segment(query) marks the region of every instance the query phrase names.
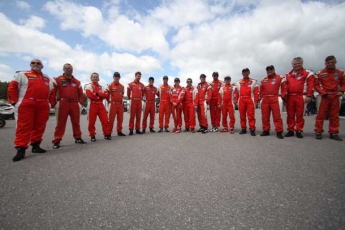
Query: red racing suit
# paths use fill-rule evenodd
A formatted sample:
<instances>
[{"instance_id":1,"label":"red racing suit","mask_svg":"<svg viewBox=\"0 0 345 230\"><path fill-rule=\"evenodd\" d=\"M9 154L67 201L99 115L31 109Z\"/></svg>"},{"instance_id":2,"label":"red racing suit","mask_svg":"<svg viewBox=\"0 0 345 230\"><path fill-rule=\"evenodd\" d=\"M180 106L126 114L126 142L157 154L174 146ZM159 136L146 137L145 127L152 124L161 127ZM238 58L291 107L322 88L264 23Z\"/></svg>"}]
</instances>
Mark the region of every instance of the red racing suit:
<instances>
[{"instance_id":1,"label":"red racing suit","mask_svg":"<svg viewBox=\"0 0 345 230\"><path fill-rule=\"evenodd\" d=\"M287 121L288 131L297 131L302 132L304 125L304 120L303 116L305 109L305 96L312 97L313 93L314 83L314 73L308 70L303 69L298 73L296 73L292 70L285 75L285 79L282 84L282 98L286 99Z\"/></svg>"},{"instance_id":2,"label":"red racing suit","mask_svg":"<svg viewBox=\"0 0 345 230\"><path fill-rule=\"evenodd\" d=\"M136 120L135 127L136 131L140 129L141 116L142 110L142 105L143 93L144 87L145 87L143 83L135 81L132 82L128 84L127 93L128 98L131 100L130 113L129 126L129 130L133 130L134 128L134 119Z\"/></svg>"},{"instance_id":3,"label":"red racing suit","mask_svg":"<svg viewBox=\"0 0 345 230\"><path fill-rule=\"evenodd\" d=\"M210 86L208 91L209 105L211 120L212 127L220 127L221 110L222 109L217 106L220 104L218 100L219 100L219 91L221 87L223 84L223 82L219 80L218 80L210 83Z\"/></svg>"},{"instance_id":4,"label":"red racing suit","mask_svg":"<svg viewBox=\"0 0 345 230\"><path fill-rule=\"evenodd\" d=\"M328 112L329 114L329 134L337 134L339 131L340 122L339 124L339 115L340 103L339 96L336 94L339 92L344 93L345 89L345 75L343 70L335 69L324 69L316 74L315 81L315 90L321 94L321 101L315 123L315 133L323 133L323 124Z\"/></svg>"},{"instance_id":5,"label":"red racing suit","mask_svg":"<svg viewBox=\"0 0 345 230\"><path fill-rule=\"evenodd\" d=\"M209 84L206 82L202 82L204 83L199 83L197 86L197 90L196 95L194 100L194 104L197 105L197 110L199 125L207 129L208 128L207 115L207 105L209 102L209 98L207 97L207 93L209 89Z\"/></svg>"},{"instance_id":6,"label":"red racing suit","mask_svg":"<svg viewBox=\"0 0 345 230\"><path fill-rule=\"evenodd\" d=\"M193 87L195 86L188 87L188 86L184 88L181 94L181 98L183 107L183 111L185 124L185 128L188 129L195 129L195 116L194 101L196 94L196 89Z\"/></svg>"},{"instance_id":7,"label":"red racing suit","mask_svg":"<svg viewBox=\"0 0 345 230\"><path fill-rule=\"evenodd\" d=\"M224 129L228 129L227 116L229 115L230 120L229 125L230 129L234 129L235 119L233 101L233 96L234 92L233 87L231 84L224 84L220 89L219 93L218 106L221 105L222 117L222 124L224 128Z\"/></svg>"},{"instance_id":8,"label":"red racing suit","mask_svg":"<svg viewBox=\"0 0 345 230\"><path fill-rule=\"evenodd\" d=\"M235 97L235 102L239 104L238 105L240 116L240 122L242 130L247 128L246 123L246 116L248 116L249 127L252 131L256 129L255 122L256 124L255 113L255 103L258 103L259 97L259 89L257 84L257 80L249 78L247 79L243 79L236 82Z\"/></svg>"},{"instance_id":9,"label":"red racing suit","mask_svg":"<svg viewBox=\"0 0 345 230\"><path fill-rule=\"evenodd\" d=\"M275 74L275 75L266 77L261 81L260 90L261 109L262 119L262 127L263 131L270 131L270 116L272 111L273 120L275 128L275 132L283 132L283 122L281 117L280 108L280 103L279 99L281 92L281 87L283 79L280 75Z\"/></svg>"},{"instance_id":10,"label":"red racing suit","mask_svg":"<svg viewBox=\"0 0 345 230\"><path fill-rule=\"evenodd\" d=\"M15 105L16 127L16 132L14 142L15 148L27 148L29 143L34 144L42 142L42 136L45 130L47 122L49 118L49 108L50 110L49 102L53 102L51 93L53 86L51 79L47 75L29 70L31 71L19 71L15 74L14 78L10 83L8 87L8 99L10 104Z\"/></svg>"},{"instance_id":11,"label":"red racing suit","mask_svg":"<svg viewBox=\"0 0 345 230\"><path fill-rule=\"evenodd\" d=\"M112 133L115 119L117 116L117 132L122 132L122 127L124 110L123 105L124 86L122 84L113 82L109 85L108 85L107 89L109 96L109 102L110 106L109 113L109 121L111 133Z\"/></svg>"},{"instance_id":12,"label":"red racing suit","mask_svg":"<svg viewBox=\"0 0 345 230\"><path fill-rule=\"evenodd\" d=\"M102 86L97 83L92 82L90 83L85 85L85 91L87 96L89 100L88 107L89 112L88 113L88 126L89 136L95 136L96 134L95 124L97 116L98 116L101 122L103 133L103 135L111 135L111 130L108 118L106 109L103 103L103 100L108 98L108 91Z\"/></svg>"},{"instance_id":13,"label":"red racing suit","mask_svg":"<svg viewBox=\"0 0 345 230\"><path fill-rule=\"evenodd\" d=\"M182 125L182 111L183 107L181 101L182 100L181 95L183 91L183 88L180 86L174 86L171 90L170 99L172 106L172 113L174 121L174 125L175 129L181 129ZM174 103L178 104L175 106L172 104Z\"/></svg>"},{"instance_id":14,"label":"red racing suit","mask_svg":"<svg viewBox=\"0 0 345 230\"><path fill-rule=\"evenodd\" d=\"M68 116L70 116L71 122L72 123L73 137L76 139L81 138L82 133L80 127L80 107L84 102L83 90L80 81L73 77L69 79L64 75L52 79L54 87L52 92L55 102L51 105L55 106L55 115L57 120L57 124L55 130L53 143L60 142L65 132L66 125Z\"/></svg>"},{"instance_id":15,"label":"red racing suit","mask_svg":"<svg viewBox=\"0 0 345 230\"><path fill-rule=\"evenodd\" d=\"M147 121L148 115L150 115L150 119L149 128L152 129L154 128L155 110L155 102L156 102L155 98L157 94L157 89L155 86L151 85L147 85L144 89L143 93L143 97L144 103L145 101L143 112L144 110L144 115L142 123L142 128L143 130L147 128Z\"/></svg>"},{"instance_id":16,"label":"red racing suit","mask_svg":"<svg viewBox=\"0 0 345 230\"><path fill-rule=\"evenodd\" d=\"M163 127L163 118L164 120L164 128L168 128L169 127L170 113L171 108L170 97L171 86L163 84L158 88L158 97L160 97L159 112L159 128L162 129Z\"/></svg>"}]
</instances>

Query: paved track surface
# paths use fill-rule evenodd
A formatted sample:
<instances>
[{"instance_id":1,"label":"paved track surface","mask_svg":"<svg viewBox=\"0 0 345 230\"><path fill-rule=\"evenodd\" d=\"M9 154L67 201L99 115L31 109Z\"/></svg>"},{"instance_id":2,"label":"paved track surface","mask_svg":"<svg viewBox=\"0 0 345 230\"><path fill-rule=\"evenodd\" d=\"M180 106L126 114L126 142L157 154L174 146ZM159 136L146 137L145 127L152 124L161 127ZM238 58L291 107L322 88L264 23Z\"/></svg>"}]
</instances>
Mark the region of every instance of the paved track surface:
<instances>
[{"instance_id":1,"label":"paved track surface","mask_svg":"<svg viewBox=\"0 0 345 230\"><path fill-rule=\"evenodd\" d=\"M192 134L188 133L174 134L170 133L137 135L122 137L113 136L113 141L104 140L97 122L97 142L91 143L87 134L87 117L82 115L83 137L88 143L84 145L78 145L74 143L69 123L61 148L53 151L51 142L55 124L55 117L50 117L42 145L48 152L44 154L33 154L28 150L25 160L13 163L12 158L15 153L13 142L15 122L8 119L6 127L0 129L1 146L0 155L0 229L112 229L121 230L148 229L194 229L198 230L225 229L345 229L345 142L331 141L326 133L322 141L314 139L313 128L315 116L306 117L306 125L303 140L293 137L280 140L273 135L267 137L239 135L238 111L236 111L236 133L232 135L227 133ZM128 115L126 112L123 131L128 135ZM341 119L341 138L345 133L345 120ZM257 134L261 133L261 121L257 121ZM260 110L256 110L256 115L260 120ZM282 114L285 122L287 114Z\"/></svg>"}]
</instances>

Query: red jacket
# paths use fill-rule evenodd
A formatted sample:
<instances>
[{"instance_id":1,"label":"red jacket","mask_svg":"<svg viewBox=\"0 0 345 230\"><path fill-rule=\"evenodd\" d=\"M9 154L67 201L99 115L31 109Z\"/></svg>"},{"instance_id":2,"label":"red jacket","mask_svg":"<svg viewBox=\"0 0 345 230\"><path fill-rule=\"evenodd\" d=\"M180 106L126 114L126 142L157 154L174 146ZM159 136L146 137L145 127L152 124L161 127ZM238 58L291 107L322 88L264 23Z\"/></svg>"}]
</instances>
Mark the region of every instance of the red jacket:
<instances>
[{"instance_id":1,"label":"red jacket","mask_svg":"<svg viewBox=\"0 0 345 230\"><path fill-rule=\"evenodd\" d=\"M230 84L224 84L220 89L218 99L218 105L226 104L234 102L233 101L233 92L234 94L233 86Z\"/></svg>"},{"instance_id":2,"label":"red jacket","mask_svg":"<svg viewBox=\"0 0 345 230\"><path fill-rule=\"evenodd\" d=\"M182 98L181 99L181 94L183 90L184 89L180 86L176 86L171 89L170 97L170 101L171 103L175 103L179 104L181 102Z\"/></svg>"},{"instance_id":3,"label":"red jacket","mask_svg":"<svg viewBox=\"0 0 345 230\"><path fill-rule=\"evenodd\" d=\"M171 86L170 86L167 84L162 84L158 89L157 95L158 95L159 98L160 96L160 101L162 102L166 101L170 102L170 96Z\"/></svg>"},{"instance_id":4,"label":"red jacket","mask_svg":"<svg viewBox=\"0 0 345 230\"><path fill-rule=\"evenodd\" d=\"M38 101L46 100L51 102L49 103L53 103L54 99L51 93L53 89L53 84L50 78L46 75L42 73L37 73L31 70L29 71L20 71L15 74L14 79L10 83L8 87L8 99L9 103L13 105L20 101L24 99L35 100L40 100Z\"/></svg>"},{"instance_id":5,"label":"red jacket","mask_svg":"<svg viewBox=\"0 0 345 230\"><path fill-rule=\"evenodd\" d=\"M303 69L298 73L294 73L292 69L290 72L285 75L285 80L283 81L282 92L282 98L284 98L288 95L305 95L309 97L313 96L314 80L314 73L308 70Z\"/></svg>"},{"instance_id":6,"label":"red jacket","mask_svg":"<svg viewBox=\"0 0 345 230\"><path fill-rule=\"evenodd\" d=\"M345 75L343 70L337 69L324 69L322 70L316 74L315 81L315 87L316 91L320 93L322 95L327 93L334 94L340 92L344 93L345 89Z\"/></svg>"},{"instance_id":7,"label":"red jacket","mask_svg":"<svg viewBox=\"0 0 345 230\"><path fill-rule=\"evenodd\" d=\"M124 91L124 87L123 85L119 83L117 84L114 82L112 82L109 86L108 84L107 90L109 94L109 100L107 100L111 103L112 102L118 102L122 103L123 99Z\"/></svg>"},{"instance_id":8,"label":"red jacket","mask_svg":"<svg viewBox=\"0 0 345 230\"><path fill-rule=\"evenodd\" d=\"M236 83L236 88L234 94L234 100L237 104L240 97L249 97L253 98L255 103L257 103L259 100L259 89L257 84L257 80L249 78L247 79L242 79L237 82Z\"/></svg>"},{"instance_id":9,"label":"red jacket","mask_svg":"<svg viewBox=\"0 0 345 230\"><path fill-rule=\"evenodd\" d=\"M155 98L157 94L157 88L155 86L151 85L146 85L148 86L145 86L143 93L144 96L144 100L148 101L152 101L155 102Z\"/></svg>"},{"instance_id":10,"label":"red jacket","mask_svg":"<svg viewBox=\"0 0 345 230\"><path fill-rule=\"evenodd\" d=\"M78 102L81 104L85 103L84 102L84 98L83 91L80 81L75 78L74 77L73 75L71 79L69 79L64 75L60 75L59 77L53 78L53 82L54 88L52 92L54 100L53 104L51 105L55 105L57 101L59 101L62 99L70 100L71 101Z\"/></svg>"},{"instance_id":11,"label":"red jacket","mask_svg":"<svg viewBox=\"0 0 345 230\"><path fill-rule=\"evenodd\" d=\"M213 100L218 100L219 96L219 91L221 87L224 83L222 81L218 80L216 81L214 81L210 83L210 86L208 90L208 98L212 99Z\"/></svg>"},{"instance_id":12,"label":"red jacket","mask_svg":"<svg viewBox=\"0 0 345 230\"><path fill-rule=\"evenodd\" d=\"M209 100L207 93L209 89L209 84L206 82L202 83L199 83L197 86L197 92L195 100L206 100L208 104Z\"/></svg>"},{"instance_id":13,"label":"red jacket","mask_svg":"<svg viewBox=\"0 0 345 230\"><path fill-rule=\"evenodd\" d=\"M85 85L85 91L88 98L92 101L99 102L103 101L103 99L107 99L108 97L108 91L102 86L97 83L92 82Z\"/></svg>"},{"instance_id":14,"label":"red jacket","mask_svg":"<svg viewBox=\"0 0 345 230\"><path fill-rule=\"evenodd\" d=\"M192 87L191 85L191 87L185 86L187 87L184 87L182 92L181 93L181 97L182 103L186 104L191 103L195 104L194 103L194 99L196 94L196 90L193 85Z\"/></svg>"},{"instance_id":15,"label":"red jacket","mask_svg":"<svg viewBox=\"0 0 345 230\"><path fill-rule=\"evenodd\" d=\"M281 92L281 88L282 82L284 78L279 75L275 74L274 76L268 76L264 78L261 82L260 89L260 101L264 96L268 95L269 96L277 95L275 96L280 96Z\"/></svg>"},{"instance_id":16,"label":"red jacket","mask_svg":"<svg viewBox=\"0 0 345 230\"><path fill-rule=\"evenodd\" d=\"M132 81L134 82L132 82L128 84L127 93L128 98L134 100L141 100L143 97L144 84L140 82Z\"/></svg>"}]
</instances>

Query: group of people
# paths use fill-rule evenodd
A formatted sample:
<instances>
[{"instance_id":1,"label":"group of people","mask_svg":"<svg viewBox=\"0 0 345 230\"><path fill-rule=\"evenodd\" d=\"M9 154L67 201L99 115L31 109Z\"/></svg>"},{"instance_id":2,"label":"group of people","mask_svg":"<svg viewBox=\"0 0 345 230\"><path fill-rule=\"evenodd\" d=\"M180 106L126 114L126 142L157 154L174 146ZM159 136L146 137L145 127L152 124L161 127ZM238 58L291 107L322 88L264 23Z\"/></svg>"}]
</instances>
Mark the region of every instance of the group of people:
<instances>
[{"instance_id":1,"label":"group of people","mask_svg":"<svg viewBox=\"0 0 345 230\"><path fill-rule=\"evenodd\" d=\"M154 122L156 97L160 98L159 115L159 132L167 132L180 133L182 129L182 113L184 116L185 132L200 132L205 134L209 131L234 134L235 117L234 112L235 105L239 110L241 130L238 134L246 134L248 122L250 134L256 137L256 128L255 109L260 102L262 117L262 132L260 136L270 136L270 117L272 113L276 135L279 139L283 139L283 123L281 115L281 105L285 101L287 114L287 132L284 137L290 137L296 134L297 138L303 138L304 117L305 105L309 103L315 89L322 97L315 124L315 139L322 139L323 123L327 115L329 115L329 133L331 139L343 141L338 135L340 123L338 114L340 106L339 98L345 92L345 76L344 71L336 68L336 59L333 55L325 58L325 68L316 74L303 68L303 60L300 56L292 59L292 70L284 76L276 75L274 66L270 65L266 67L267 76L262 79L259 86L257 80L250 78L250 70L246 68L242 70L242 79L232 85L230 76L224 77L224 81L220 81L218 71L212 74L213 79L212 83L207 83L205 74L200 74L200 82L194 87L192 79L188 77L186 87L180 87L180 78L175 78L173 87L169 85L167 76L163 76L163 84L158 87L154 87L154 78L150 77L147 87L141 81L141 73L136 71L134 81L128 84L127 95L130 102L129 135L145 133L148 126L150 132L154 133ZM67 63L63 66L63 75L51 79L42 73L43 65L39 59L33 59L30 64L32 70L26 71L18 71L15 75L8 88L9 102L15 106L17 124L14 142L17 152L12 161L19 161L25 157L25 152L30 142L33 153L42 153L47 152L40 145L49 115L50 106L55 109L57 121L53 142L53 149L59 148L65 129L68 115L71 119L74 139L76 144L83 144L87 143L81 138L80 121L80 106L84 103L83 88L80 82L73 76L73 66ZM117 122L116 129L119 136L126 136L122 131L123 116L124 110L123 105L124 87L120 82L121 75L116 71L113 76L113 82L106 87L99 84L99 73L91 73L91 83L85 85L84 89L88 100L88 129L91 142L96 142L96 134L95 123L98 115L101 122L103 134L106 140L111 140L115 118ZM212 128L208 130L207 110L209 106ZM170 113L173 117L174 129L169 130ZM105 109L104 100L109 101L109 111ZM198 119L200 128L196 131L196 119ZM141 121L142 110L144 115ZM223 128L220 128L221 119Z\"/></svg>"}]
</instances>

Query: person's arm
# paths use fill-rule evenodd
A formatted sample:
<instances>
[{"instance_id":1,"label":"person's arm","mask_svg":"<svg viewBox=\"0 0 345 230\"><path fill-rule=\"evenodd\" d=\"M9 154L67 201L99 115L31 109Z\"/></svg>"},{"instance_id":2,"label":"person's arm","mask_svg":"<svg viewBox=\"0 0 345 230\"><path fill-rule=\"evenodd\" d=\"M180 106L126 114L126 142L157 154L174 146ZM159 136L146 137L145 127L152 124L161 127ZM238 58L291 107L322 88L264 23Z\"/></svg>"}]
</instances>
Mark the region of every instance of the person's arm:
<instances>
[{"instance_id":1,"label":"person's arm","mask_svg":"<svg viewBox=\"0 0 345 230\"><path fill-rule=\"evenodd\" d=\"M82 86L80 82L79 81L78 96L79 102L82 106L84 103L84 95Z\"/></svg>"},{"instance_id":2,"label":"person's arm","mask_svg":"<svg viewBox=\"0 0 345 230\"><path fill-rule=\"evenodd\" d=\"M127 91L127 96L130 101L131 98L131 89L129 85L128 84Z\"/></svg>"},{"instance_id":3,"label":"person's arm","mask_svg":"<svg viewBox=\"0 0 345 230\"><path fill-rule=\"evenodd\" d=\"M342 75L340 77L340 90L338 94L340 97L343 93L344 95L345 89L345 72L343 71L342 70Z\"/></svg>"},{"instance_id":4,"label":"person's arm","mask_svg":"<svg viewBox=\"0 0 345 230\"><path fill-rule=\"evenodd\" d=\"M85 87L85 92L88 98L91 100L95 101L100 100L100 97L96 95L97 94L93 92L93 89L90 83L88 84L86 84Z\"/></svg>"},{"instance_id":5,"label":"person's arm","mask_svg":"<svg viewBox=\"0 0 345 230\"><path fill-rule=\"evenodd\" d=\"M220 109L223 103L223 96L224 92L222 87L219 91L218 98L218 106Z\"/></svg>"}]
</instances>

